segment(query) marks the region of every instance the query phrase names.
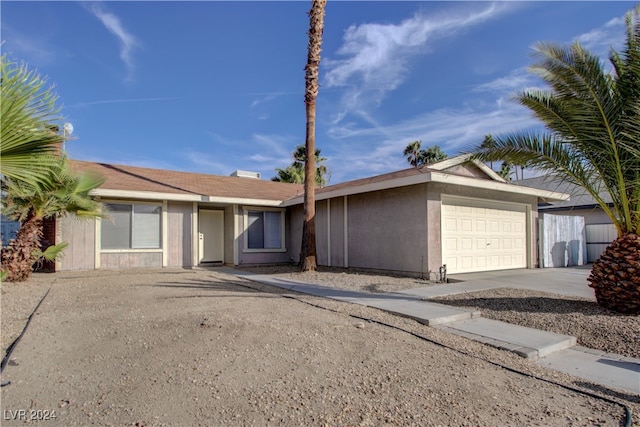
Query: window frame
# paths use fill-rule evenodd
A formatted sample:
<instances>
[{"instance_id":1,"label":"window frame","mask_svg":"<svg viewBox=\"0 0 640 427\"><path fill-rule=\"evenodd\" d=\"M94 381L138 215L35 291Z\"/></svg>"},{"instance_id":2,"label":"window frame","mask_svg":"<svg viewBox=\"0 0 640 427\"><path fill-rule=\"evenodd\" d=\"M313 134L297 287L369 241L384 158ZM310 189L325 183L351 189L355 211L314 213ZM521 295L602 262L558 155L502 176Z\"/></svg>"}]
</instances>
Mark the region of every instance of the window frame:
<instances>
[{"instance_id":1,"label":"window frame","mask_svg":"<svg viewBox=\"0 0 640 427\"><path fill-rule=\"evenodd\" d=\"M242 206L243 214L243 253L278 253L287 252L285 240L285 215L286 209L252 206ZM264 214L264 212L276 212L280 213L280 248L249 248L249 212L259 212ZM264 227L263 229L263 236L264 234Z\"/></svg>"},{"instance_id":2,"label":"window frame","mask_svg":"<svg viewBox=\"0 0 640 427\"><path fill-rule=\"evenodd\" d=\"M102 243L102 221L110 221L106 218L101 218L98 225L100 232L99 244L101 253L135 253L164 252L163 245L163 224L165 212L163 202L153 201L138 201L116 200L100 200L104 206L112 204L119 205L131 205L130 230L129 242L130 248L114 248L104 249ZM135 226L135 215L134 206L136 205L141 205L152 206L160 208L159 219L159 236L158 247L133 247L133 242L134 234L133 230Z\"/></svg>"}]
</instances>

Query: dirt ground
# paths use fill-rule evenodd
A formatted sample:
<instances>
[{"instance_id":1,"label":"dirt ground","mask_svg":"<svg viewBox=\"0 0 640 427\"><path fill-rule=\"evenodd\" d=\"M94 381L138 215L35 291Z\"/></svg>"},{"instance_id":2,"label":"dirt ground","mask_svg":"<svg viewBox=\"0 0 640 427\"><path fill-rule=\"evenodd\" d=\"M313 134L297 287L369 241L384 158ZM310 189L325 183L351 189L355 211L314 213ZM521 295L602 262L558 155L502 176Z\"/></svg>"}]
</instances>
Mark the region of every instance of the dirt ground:
<instances>
[{"instance_id":1,"label":"dirt ground","mask_svg":"<svg viewBox=\"0 0 640 427\"><path fill-rule=\"evenodd\" d=\"M21 425L28 422L44 425L204 425L332 425L506 426L621 425L624 408L535 378L507 370L497 364L623 402L640 415L640 397L592 385L580 379L541 367L510 354L374 309L292 293L208 270L140 270L39 274L25 284L2 283L2 352L18 335L31 311L49 288L50 292L15 349L1 379L12 383L1 389L2 425ZM404 331L361 319L379 320Z\"/></svg>"}]
</instances>

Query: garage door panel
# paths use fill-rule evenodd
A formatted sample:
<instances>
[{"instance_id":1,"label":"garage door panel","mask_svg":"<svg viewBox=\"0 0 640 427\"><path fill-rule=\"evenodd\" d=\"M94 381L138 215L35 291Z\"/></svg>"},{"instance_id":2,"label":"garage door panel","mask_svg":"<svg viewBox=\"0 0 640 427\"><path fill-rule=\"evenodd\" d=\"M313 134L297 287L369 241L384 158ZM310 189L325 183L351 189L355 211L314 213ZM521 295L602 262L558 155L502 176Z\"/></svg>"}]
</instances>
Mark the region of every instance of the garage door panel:
<instances>
[{"instance_id":1,"label":"garage door panel","mask_svg":"<svg viewBox=\"0 0 640 427\"><path fill-rule=\"evenodd\" d=\"M447 264L447 270L451 273L456 273L526 267L526 205L510 204L502 202L477 199L454 198L444 196L442 207L442 219L443 263Z\"/></svg>"},{"instance_id":2,"label":"garage door panel","mask_svg":"<svg viewBox=\"0 0 640 427\"><path fill-rule=\"evenodd\" d=\"M454 238L448 238L444 240L444 248L448 251L455 251L457 250L457 246L458 240Z\"/></svg>"},{"instance_id":3,"label":"garage door panel","mask_svg":"<svg viewBox=\"0 0 640 427\"><path fill-rule=\"evenodd\" d=\"M444 227L445 231L456 231L458 227L457 226L457 220L454 218L446 218L443 222Z\"/></svg>"},{"instance_id":4,"label":"garage door panel","mask_svg":"<svg viewBox=\"0 0 640 427\"><path fill-rule=\"evenodd\" d=\"M458 269L457 258L447 258L442 260L445 265L447 265L447 268L452 270L453 271L457 271Z\"/></svg>"},{"instance_id":5,"label":"garage door panel","mask_svg":"<svg viewBox=\"0 0 640 427\"><path fill-rule=\"evenodd\" d=\"M461 256L460 258L461 264L461 268L464 269L468 269L473 267L473 257L467 256Z\"/></svg>"},{"instance_id":6,"label":"garage door panel","mask_svg":"<svg viewBox=\"0 0 640 427\"><path fill-rule=\"evenodd\" d=\"M494 255L488 257L489 261L488 267L495 269L499 267L500 265L500 257L496 255Z\"/></svg>"}]
</instances>

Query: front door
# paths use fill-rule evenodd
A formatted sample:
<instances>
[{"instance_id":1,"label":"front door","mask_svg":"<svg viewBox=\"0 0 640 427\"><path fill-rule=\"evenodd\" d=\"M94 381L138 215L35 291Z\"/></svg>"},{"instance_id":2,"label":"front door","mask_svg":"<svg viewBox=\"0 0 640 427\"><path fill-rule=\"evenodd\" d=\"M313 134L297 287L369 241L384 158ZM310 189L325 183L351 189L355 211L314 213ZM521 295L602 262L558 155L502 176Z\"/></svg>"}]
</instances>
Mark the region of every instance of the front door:
<instances>
[{"instance_id":1,"label":"front door","mask_svg":"<svg viewBox=\"0 0 640 427\"><path fill-rule=\"evenodd\" d=\"M220 262L224 262L224 212L220 210L199 210L199 263Z\"/></svg>"}]
</instances>

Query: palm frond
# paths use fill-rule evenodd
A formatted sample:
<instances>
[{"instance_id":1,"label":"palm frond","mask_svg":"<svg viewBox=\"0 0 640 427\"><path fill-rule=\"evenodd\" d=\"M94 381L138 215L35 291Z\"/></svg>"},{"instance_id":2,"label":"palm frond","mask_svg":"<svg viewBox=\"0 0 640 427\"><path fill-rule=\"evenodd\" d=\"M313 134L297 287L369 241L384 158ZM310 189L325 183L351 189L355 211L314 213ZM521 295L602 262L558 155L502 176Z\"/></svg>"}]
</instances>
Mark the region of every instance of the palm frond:
<instances>
[{"instance_id":1,"label":"palm frond","mask_svg":"<svg viewBox=\"0 0 640 427\"><path fill-rule=\"evenodd\" d=\"M541 77L549 85L549 90L528 90L518 95L517 100L531 111L546 126L546 132L540 135L523 133L497 137L493 146L485 144L474 148L477 158L484 161L503 160L508 163L521 164L548 172L585 189L612 220L621 235L626 232L640 232L640 5L626 15L627 38L624 50L620 52L612 51L610 55L613 72L606 72L599 58L586 50L578 43L567 46L550 43L538 43L531 71ZM607 193L613 201L613 208L603 198L602 193Z\"/></svg>"},{"instance_id":2,"label":"palm frond","mask_svg":"<svg viewBox=\"0 0 640 427\"><path fill-rule=\"evenodd\" d=\"M52 245L48 247L43 251L37 249L35 255L37 258L42 258L48 261L54 261L61 256L63 251L70 245L66 242L62 242L56 245Z\"/></svg>"},{"instance_id":3,"label":"palm frond","mask_svg":"<svg viewBox=\"0 0 640 427\"><path fill-rule=\"evenodd\" d=\"M57 98L51 87L45 88L46 80L42 78L34 71L28 70L26 66L17 64L8 60L5 54L0 59L1 76L0 91L0 112L2 119L0 125L0 158L3 176L14 179L33 182L46 179L49 170L57 160L57 154L62 138L55 130L54 123L60 119L59 110L55 105Z\"/></svg>"}]
</instances>

